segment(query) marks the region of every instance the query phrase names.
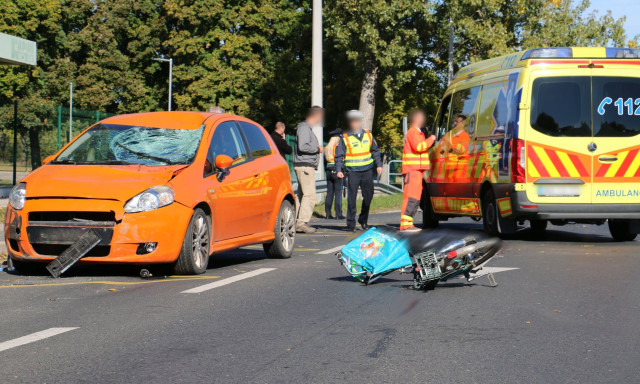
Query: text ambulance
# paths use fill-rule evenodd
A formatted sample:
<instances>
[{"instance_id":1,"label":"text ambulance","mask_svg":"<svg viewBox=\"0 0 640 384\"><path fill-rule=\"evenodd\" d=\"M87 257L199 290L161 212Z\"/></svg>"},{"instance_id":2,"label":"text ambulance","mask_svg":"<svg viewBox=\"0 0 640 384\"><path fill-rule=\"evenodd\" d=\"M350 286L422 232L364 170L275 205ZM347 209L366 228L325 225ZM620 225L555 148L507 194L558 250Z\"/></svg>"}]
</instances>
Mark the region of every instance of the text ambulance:
<instances>
[{"instance_id":1,"label":"text ambulance","mask_svg":"<svg viewBox=\"0 0 640 384\"><path fill-rule=\"evenodd\" d=\"M544 232L548 222L558 225L574 222L600 224L607 222L613 238L620 241L632 241L640 230L640 50L617 48L544 48L530 50L472 64L460 70L444 95L433 129L439 141L430 149L431 171L422 201L425 226L434 227L441 220L454 216L469 216L483 219L485 229L492 234L512 234L527 219L535 232Z\"/></svg>"}]
</instances>

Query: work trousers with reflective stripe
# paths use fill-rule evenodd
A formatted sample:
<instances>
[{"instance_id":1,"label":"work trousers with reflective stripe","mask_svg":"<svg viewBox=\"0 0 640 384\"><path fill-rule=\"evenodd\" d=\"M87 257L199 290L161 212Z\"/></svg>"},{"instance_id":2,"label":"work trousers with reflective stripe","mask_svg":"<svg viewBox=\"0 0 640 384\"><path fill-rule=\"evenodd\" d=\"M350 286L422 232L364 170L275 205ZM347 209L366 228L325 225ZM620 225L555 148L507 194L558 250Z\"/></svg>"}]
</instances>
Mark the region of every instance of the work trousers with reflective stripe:
<instances>
[{"instance_id":1,"label":"work trousers with reflective stripe","mask_svg":"<svg viewBox=\"0 0 640 384\"><path fill-rule=\"evenodd\" d=\"M422 194L423 184L422 184L425 171L421 170L411 171L404 175L404 183L403 202L401 210L401 223L400 228L401 230L413 227L413 221L419 207Z\"/></svg>"},{"instance_id":2,"label":"work trousers with reflective stripe","mask_svg":"<svg viewBox=\"0 0 640 384\"><path fill-rule=\"evenodd\" d=\"M358 218L358 223L363 224L368 224L368 219L370 206L374 193L374 186L373 169L359 172L355 171L349 171L347 176L348 196L347 219L347 227L356 227L356 199L360 187L363 199L360 214Z\"/></svg>"}]
</instances>

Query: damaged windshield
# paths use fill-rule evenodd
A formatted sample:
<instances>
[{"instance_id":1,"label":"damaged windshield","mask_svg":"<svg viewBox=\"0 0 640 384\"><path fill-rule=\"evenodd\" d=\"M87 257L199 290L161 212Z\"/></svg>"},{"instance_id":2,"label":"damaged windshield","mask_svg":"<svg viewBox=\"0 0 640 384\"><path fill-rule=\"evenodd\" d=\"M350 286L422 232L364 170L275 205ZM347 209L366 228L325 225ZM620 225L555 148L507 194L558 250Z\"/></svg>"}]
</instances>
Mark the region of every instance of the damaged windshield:
<instances>
[{"instance_id":1,"label":"damaged windshield","mask_svg":"<svg viewBox=\"0 0 640 384\"><path fill-rule=\"evenodd\" d=\"M190 164L194 160L204 129L204 125L194 130L156 128L137 126L106 124L98 124L83 134L58 156L52 163L67 164L90 164L141 165L154 166L178 164Z\"/></svg>"}]
</instances>

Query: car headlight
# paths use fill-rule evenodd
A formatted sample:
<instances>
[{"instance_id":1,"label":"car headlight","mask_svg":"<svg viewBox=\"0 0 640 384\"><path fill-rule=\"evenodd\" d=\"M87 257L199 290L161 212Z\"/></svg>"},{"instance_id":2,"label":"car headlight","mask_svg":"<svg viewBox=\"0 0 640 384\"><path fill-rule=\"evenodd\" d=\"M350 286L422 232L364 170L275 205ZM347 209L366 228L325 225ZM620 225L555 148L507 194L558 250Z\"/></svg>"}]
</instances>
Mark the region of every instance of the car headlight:
<instances>
[{"instance_id":1,"label":"car headlight","mask_svg":"<svg viewBox=\"0 0 640 384\"><path fill-rule=\"evenodd\" d=\"M15 185L12 189L10 193L9 199L9 203L15 210L20 210L24 207L26 198L26 183L22 183Z\"/></svg>"},{"instance_id":2,"label":"car headlight","mask_svg":"<svg viewBox=\"0 0 640 384\"><path fill-rule=\"evenodd\" d=\"M167 186L155 186L135 196L126 203L124 207L125 212L130 213L149 211L174 203L174 193L173 189Z\"/></svg>"}]
</instances>

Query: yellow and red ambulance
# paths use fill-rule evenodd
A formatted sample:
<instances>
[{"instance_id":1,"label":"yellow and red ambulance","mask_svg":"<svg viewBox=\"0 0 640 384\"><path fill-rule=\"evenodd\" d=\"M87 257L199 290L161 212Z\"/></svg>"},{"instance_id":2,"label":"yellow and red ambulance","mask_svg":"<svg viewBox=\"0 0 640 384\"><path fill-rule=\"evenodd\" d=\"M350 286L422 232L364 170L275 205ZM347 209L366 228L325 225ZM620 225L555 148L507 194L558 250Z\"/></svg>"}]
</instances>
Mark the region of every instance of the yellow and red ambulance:
<instances>
[{"instance_id":1,"label":"yellow and red ambulance","mask_svg":"<svg viewBox=\"0 0 640 384\"><path fill-rule=\"evenodd\" d=\"M432 129L438 140L430 151L431 167L423 198L424 224L431 228L441 220L456 216L468 216L483 220L484 227L491 234L507 234L515 232L518 226L528 221L533 231L540 233L546 229L548 222L558 225L574 222L600 224L607 222L613 238L620 241L632 241L640 231L640 50L624 48L595 48L568 47L533 49L472 64L460 70L445 93Z\"/></svg>"}]
</instances>

